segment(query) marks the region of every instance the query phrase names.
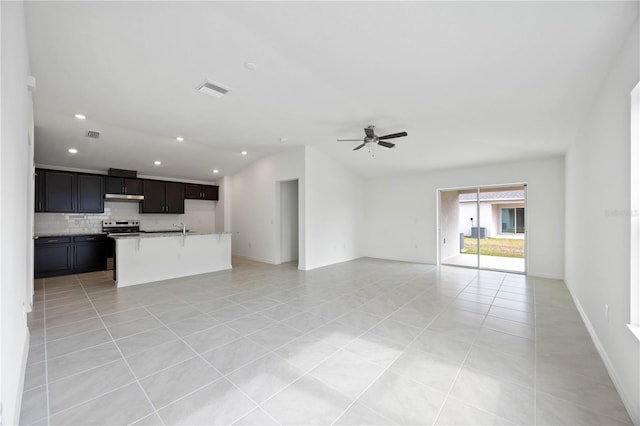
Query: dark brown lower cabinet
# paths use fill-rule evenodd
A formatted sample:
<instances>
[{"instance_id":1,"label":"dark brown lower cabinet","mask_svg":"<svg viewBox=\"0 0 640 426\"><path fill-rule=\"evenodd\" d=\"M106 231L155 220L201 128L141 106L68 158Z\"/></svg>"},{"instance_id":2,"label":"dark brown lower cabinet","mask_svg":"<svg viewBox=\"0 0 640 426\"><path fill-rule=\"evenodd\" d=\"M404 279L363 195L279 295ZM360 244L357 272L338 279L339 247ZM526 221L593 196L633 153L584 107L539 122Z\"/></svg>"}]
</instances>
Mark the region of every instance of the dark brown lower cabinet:
<instances>
[{"instance_id":1,"label":"dark brown lower cabinet","mask_svg":"<svg viewBox=\"0 0 640 426\"><path fill-rule=\"evenodd\" d=\"M106 236L102 234L94 235L41 237L35 240L34 249L34 278L40 278L86 272L106 270Z\"/></svg>"},{"instance_id":2,"label":"dark brown lower cabinet","mask_svg":"<svg viewBox=\"0 0 640 426\"><path fill-rule=\"evenodd\" d=\"M106 270L106 250L105 241L106 237L102 235L97 235L95 236L78 236L74 237L74 265L73 267L74 273L86 272L102 270Z\"/></svg>"},{"instance_id":3,"label":"dark brown lower cabinet","mask_svg":"<svg viewBox=\"0 0 640 426\"><path fill-rule=\"evenodd\" d=\"M35 278L39 278L58 275L63 275L72 273L73 261L73 248L72 237L43 237L35 240L34 253L34 272Z\"/></svg>"}]
</instances>

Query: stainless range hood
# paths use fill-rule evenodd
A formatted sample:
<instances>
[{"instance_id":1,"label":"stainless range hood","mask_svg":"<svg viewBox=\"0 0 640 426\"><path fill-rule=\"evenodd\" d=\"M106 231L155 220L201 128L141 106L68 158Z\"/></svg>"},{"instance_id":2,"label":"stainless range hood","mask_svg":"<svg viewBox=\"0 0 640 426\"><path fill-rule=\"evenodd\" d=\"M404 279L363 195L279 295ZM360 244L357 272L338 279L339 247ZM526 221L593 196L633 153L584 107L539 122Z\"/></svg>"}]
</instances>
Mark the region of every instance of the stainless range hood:
<instances>
[{"instance_id":1,"label":"stainless range hood","mask_svg":"<svg viewBox=\"0 0 640 426\"><path fill-rule=\"evenodd\" d=\"M105 200L108 201L120 201L139 202L144 200L144 195L139 195L119 194L105 194Z\"/></svg>"},{"instance_id":2,"label":"stainless range hood","mask_svg":"<svg viewBox=\"0 0 640 426\"><path fill-rule=\"evenodd\" d=\"M108 171L106 189L112 191L106 193L104 197L106 201L140 202L144 200L144 195L136 194L127 194L127 180L130 179L137 180L137 171L110 168ZM114 178L113 182L109 181L110 178ZM114 191L114 186L117 188ZM112 185L112 183L116 184Z\"/></svg>"}]
</instances>

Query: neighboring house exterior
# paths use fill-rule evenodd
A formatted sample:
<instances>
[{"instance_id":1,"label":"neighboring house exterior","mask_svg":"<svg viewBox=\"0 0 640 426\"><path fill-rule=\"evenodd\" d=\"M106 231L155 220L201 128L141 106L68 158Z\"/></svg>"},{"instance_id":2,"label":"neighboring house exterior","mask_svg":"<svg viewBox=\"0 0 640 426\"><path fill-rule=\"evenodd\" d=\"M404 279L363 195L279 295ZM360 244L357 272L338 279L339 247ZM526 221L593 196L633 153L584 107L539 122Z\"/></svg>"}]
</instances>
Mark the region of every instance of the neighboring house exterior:
<instances>
[{"instance_id":1,"label":"neighboring house exterior","mask_svg":"<svg viewBox=\"0 0 640 426\"><path fill-rule=\"evenodd\" d=\"M502 191L480 192L479 217L478 216L477 193L463 193L459 195L459 230L467 236L478 237L478 232L477 228L480 227L480 238L524 238L525 226L525 190L512 190L510 191Z\"/></svg>"}]
</instances>

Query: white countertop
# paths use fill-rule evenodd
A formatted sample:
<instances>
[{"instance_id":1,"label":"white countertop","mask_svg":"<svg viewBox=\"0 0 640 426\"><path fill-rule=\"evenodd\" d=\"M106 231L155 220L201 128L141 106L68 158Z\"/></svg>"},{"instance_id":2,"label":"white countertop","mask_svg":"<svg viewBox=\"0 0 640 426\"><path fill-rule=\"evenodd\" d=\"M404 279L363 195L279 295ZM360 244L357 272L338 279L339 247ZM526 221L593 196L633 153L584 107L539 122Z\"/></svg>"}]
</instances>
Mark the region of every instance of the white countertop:
<instances>
[{"instance_id":1,"label":"white countertop","mask_svg":"<svg viewBox=\"0 0 640 426\"><path fill-rule=\"evenodd\" d=\"M38 238L45 237L51 237L72 236L76 236L97 235L106 235L107 233L102 231L88 232L81 232L73 231L75 232L65 231L55 231L51 232L38 232L33 235Z\"/></svg>"},{"instance_id":2,"label":"white countertop","mask_svg":"<svg viewBox=\"0 0 640 426\"><path fill-rule=\"evenodd\" d=\"M173 237L191 236L208 235L217 235L232 234L229 232L212 232L214 231L206 232L207 231L199 232L195 231L191 231L184 234L181 232L142 232L138 234L124 235L114 235L108 234L108 237L115 239L145 239L150 238Z\"/></svg>"}]
</instances>

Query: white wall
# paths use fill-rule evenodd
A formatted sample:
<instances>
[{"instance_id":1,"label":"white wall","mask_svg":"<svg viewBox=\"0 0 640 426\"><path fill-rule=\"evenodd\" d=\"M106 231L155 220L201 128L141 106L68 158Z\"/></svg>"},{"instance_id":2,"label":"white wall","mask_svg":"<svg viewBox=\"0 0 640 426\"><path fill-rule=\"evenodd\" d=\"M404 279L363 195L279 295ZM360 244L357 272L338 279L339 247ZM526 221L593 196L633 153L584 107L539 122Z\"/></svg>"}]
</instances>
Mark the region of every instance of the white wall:
<instances>
[{"instance_id":1,"label":"white wall","mask_svg":"<svg viewBox=\"0 0 640 426\"><path fill-rule=\"evenodd\" d=\"M305 163L306 175L306 270L363 257L361 241L362 241L365 217L364 202L364 180L336 161L314 148L307 146Z\"/></svg>"},{"instance_id":2,"label":"white wall","mask_svg":"<svg viewBox=\"0 0 640 426\"><path fill-rule=\"evenodd\" d=\"M290 262L298 259L299 238L298 231L299 226L298 213L298 180L290 181L280 182L280 232L281 262Z\"/></svg>"},{"instance_id":3,"label":"white wall","mask_svg":"<svg viewBox=\"0 0 640 426\"><path fill-rule=\"evenodd\" d=\"M562 279L564 275L564 159L560 157L544 159L421 173L399 177L369 180L366 185L366 223L364 256L428 263L438 263L437 211L437 189L456 188L514 183L527 183L528 235L527 270L529 275Z\"/></svg>"},{"instance_id":4,"label":"white wall","mask_svg":"<svg viewBox=\"0 0 640 426\"><path fill-rule=\"evenodd\" d=\"M640 424L640 343L625 326L629 322L630 282L629 232L630 180L630 92L639 80L639 33L637 24L613 64L575 141L566 154L566 251L565 256L566 282L602 355L635 423ZM609 321L604 314L604 304L609 305Z\"/></svg>"},{"instance_id":5,"label":"white wall","mask_svg":"<svg viewBox=\"0 0 640 426\"><path fill-rule=\"evenodd\" d=\"M225 176L217 181L216 183L219 187L219 199L216 206L215 225L215 230L218 232L231 232L231 177Z\"/></svg>"},{"instance_id":6,"label":"white wall","mask_svg":"<svg viewBox=\"0 0 640 426\"><path fill-rule=\"evenodd\" d=\"M29 64L26 39L23 2L0 2L1 36L1 61L2 67L1 84L0 177L0 323L1 330L0 345L0 398L3 408L3 424L17 424L18 420L28 345L28 332L25 313L30 303L27 297L33 284L32 277L33 272L32 265L28 262L31 243L31 215L27 214L32 205L30 188L32 183L33 146L28 143L32 128L33 113L31 95L27 89L26 79L29 74Z\"/></svg>"},{"instance_id":7,"label":"white wall","mask_svg":"<svg viewBox=\"0 0 640 426\"><path fill-rule=\"evenodd\" d=\"M304 190L305 148L298 148L258 160L231 177L231 224L233 232L232 247L232 253L258 261L275 264L280 264L280 218L279 181L299 179L299 200L300 242L301 246L299 262L299 269L305 269L304 240Z\"/></svg>"}]
</instances>

